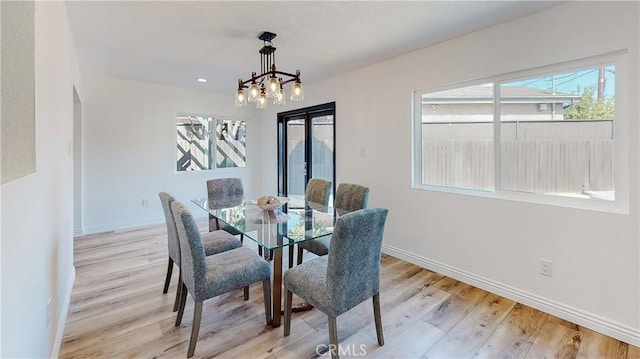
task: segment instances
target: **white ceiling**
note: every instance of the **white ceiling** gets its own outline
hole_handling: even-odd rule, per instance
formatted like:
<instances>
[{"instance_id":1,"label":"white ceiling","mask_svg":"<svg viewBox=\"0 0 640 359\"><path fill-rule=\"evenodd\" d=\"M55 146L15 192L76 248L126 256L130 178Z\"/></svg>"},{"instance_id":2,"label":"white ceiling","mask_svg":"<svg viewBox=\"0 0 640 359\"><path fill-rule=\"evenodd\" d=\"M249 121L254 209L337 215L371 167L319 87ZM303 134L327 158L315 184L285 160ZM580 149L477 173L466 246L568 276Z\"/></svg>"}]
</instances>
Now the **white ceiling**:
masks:
<instances>
[{"instance_id":1,"label":"white ceiling","mask_svg":"<svg viewBox=\"0 0 640 359\"><path fill-rule=\"evenodd\" d=\"M531 1L338 1L278 1L274 2L216 1L191 2L183 1L156 2L152 1L118 2L68 1L67 8L80 65L82 71L102 73L149 82L216 91L234 92L239 78L247 79L252 71L260 72L259 51L263 44L257 37L262 31L270 31L279 35L272 41L277 50L276 62L280 71L291 72L300 69L303 83L313 82L327 76L343 73L502 22L553 6L559 2ZM210 81L205 84L194 81L201 76Z\"/></svg>"}]
</instances>

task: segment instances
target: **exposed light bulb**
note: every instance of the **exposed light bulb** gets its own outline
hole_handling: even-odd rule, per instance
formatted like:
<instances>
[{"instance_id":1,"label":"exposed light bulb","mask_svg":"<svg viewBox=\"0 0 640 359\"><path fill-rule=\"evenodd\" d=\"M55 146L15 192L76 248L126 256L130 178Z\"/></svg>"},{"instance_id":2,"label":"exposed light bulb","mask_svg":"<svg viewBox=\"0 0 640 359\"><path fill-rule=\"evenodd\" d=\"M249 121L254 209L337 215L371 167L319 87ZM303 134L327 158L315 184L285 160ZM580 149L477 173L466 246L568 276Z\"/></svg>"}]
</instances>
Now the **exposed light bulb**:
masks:
<instances>
[{"instance_id":1,"label":"exposed light bulb","mask_svg":"<svg viewBox=\"0 0 640 359\"><path fill-rule=\"evenodd\" d=\"M290 101L302 101L304 98L304 93L302 84L299 82L294 83L292 89Z\"/></svg>"},{"instance_id":2,"label":"exposed light bulb","mask_svg":"<svg viewBox=\"0 0 640 359\"><path fill-rule=\"evenodd\" d=\"M237 91L235 105L239 107L246 106L247 104L247 99L242 88Z\"/></svg>"},{"instance_id":3,"label":"exposed light bulb","mask_svg":"<svg viewBox=\"0 0 640 359\"><path fill-rule=\"evenodd\" d=\"M267 99L265 93L263 93L265 92L261 93L256 103L256 108L261 109L265 109L267 106Z\"/></svg>"},{"instance_id":4,"label":"exposed light bulb","mask_svg":"<svg viewBox=\"0 0 640 359\"><path fill-rule=\"evenodd\" d=\"M275 77L270 77L267 84L266 92L266 96L271 98L272 97L276 97L279 92L280 86L280 81Z\"/></svg>"},{"instance_id":5,"label":"exposed light bulb","mask_svg":"<svg viewBox=\"0 0 640 359\"><path fill-rule=\"evenodd\" d=\"M256 83L252 83L249 87L249 92L248 101L251 102L256 102L260 95L260 90L257 84Z\"/></svg>"},{"instance_id":6,"label":"exposed light bulb","mask_svg":"<svg viewBox=\"0 0 640 359\"><path fill-rule=\"evenodd\" d=\"M285 105L286 101L286 96L285 92L283 88L280 88L277 95L274 98L274 104L279 105Z\"/></svg>"}]
</instances>

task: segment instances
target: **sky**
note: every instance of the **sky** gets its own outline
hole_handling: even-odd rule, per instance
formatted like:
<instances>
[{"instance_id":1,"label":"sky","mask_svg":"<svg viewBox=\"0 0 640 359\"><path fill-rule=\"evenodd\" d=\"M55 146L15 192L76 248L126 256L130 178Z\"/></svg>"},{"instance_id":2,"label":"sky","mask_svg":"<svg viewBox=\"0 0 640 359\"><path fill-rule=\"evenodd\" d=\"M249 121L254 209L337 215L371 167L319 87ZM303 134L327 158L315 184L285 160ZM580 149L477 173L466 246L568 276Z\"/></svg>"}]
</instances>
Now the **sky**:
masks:
<instances>
[{"instance_id":1,"label":"sky","mask_svg":"<svg viewBox=\"0 0 640 359\"><path fill-rule=\"evenodd\" d=\"M562 93L581 94L585 88L590 86L594 87L594 96L597 92L598 74L599 67L594 67L584 70L557 73L553 76L555 84L555 92ZM529 87L551 91L553 84L551 76L526 79L514 82L504 83L503 86L518 86ZM605 66L605 89L604 93L606 99L615 96L615 65Z\"/></svg>"}]
</instances>

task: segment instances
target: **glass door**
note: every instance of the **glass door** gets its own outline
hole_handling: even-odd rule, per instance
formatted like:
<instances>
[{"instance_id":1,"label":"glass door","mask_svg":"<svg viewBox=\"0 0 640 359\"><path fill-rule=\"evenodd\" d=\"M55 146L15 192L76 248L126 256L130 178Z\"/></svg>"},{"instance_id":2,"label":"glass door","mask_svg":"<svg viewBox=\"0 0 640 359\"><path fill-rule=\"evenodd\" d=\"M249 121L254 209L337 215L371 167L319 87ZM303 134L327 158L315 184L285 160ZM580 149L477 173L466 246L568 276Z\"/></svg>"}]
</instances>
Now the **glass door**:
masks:
<instances>
[{"instance_id":1,"label":"glass door","mask_svg":"<svg viewBox=\"0 0 640 359\"><path fill-rule=\"evenodd\" d=\"M305 191L305 185L307 181L306 138L305 134L306 120L303 116L302 118L292 118L285 123L286 129L286 164L287 162L286 173L287 179L285 193L289 195L304 195Z\"/></svg>"},{"instance_id":2,"label":"glass door","mask_svg":"<svg viewBox=\"0 0 640 359\"><path fill-rule=\"evenodd\" d=\"M278 114L278 191L287 195L295 195L304 196L306 184L310 178L320 178L335 183L335 129L334 125L335 103L326 104L287 112ZM332 195L335 190L335 184L332 188Z\"/></svg>"}]
</instances>

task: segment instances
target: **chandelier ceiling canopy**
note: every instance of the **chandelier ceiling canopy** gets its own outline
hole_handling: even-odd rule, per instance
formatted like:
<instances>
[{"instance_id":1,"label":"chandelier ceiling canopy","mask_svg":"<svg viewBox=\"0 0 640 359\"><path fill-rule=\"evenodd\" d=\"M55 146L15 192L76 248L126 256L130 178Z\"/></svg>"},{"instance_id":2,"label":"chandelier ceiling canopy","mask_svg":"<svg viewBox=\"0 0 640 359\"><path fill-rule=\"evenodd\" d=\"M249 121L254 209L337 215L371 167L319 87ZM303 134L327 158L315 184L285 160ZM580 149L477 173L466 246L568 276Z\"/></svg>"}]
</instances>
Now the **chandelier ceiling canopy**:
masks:
<instances>
[{"instance_id":1,"label":"chandelier ceiling canopy","mask_svg":"<svg viewBox=\"0 0 640 359\"><path fill-rule=\"evenodd\" d=\"M283 85L292 82L290 101L302 101L304 98L303 87L300 80L300 71L296 70L295 74L279 71L276 66L275 59L275 53L276 49L273 45L271 41L276 37L276 33L266 32L262 32L258 38L263 41L263 47L259 50L261 66L261 73L252 72L250 79L244 81L239 79L235 102L235 106L246 106L248 102L255 102L257 108L262 109L266 108L268 98L272 98L274 104L280 105L284 105L286 95Z\"/></svg>"}]
</instances>

